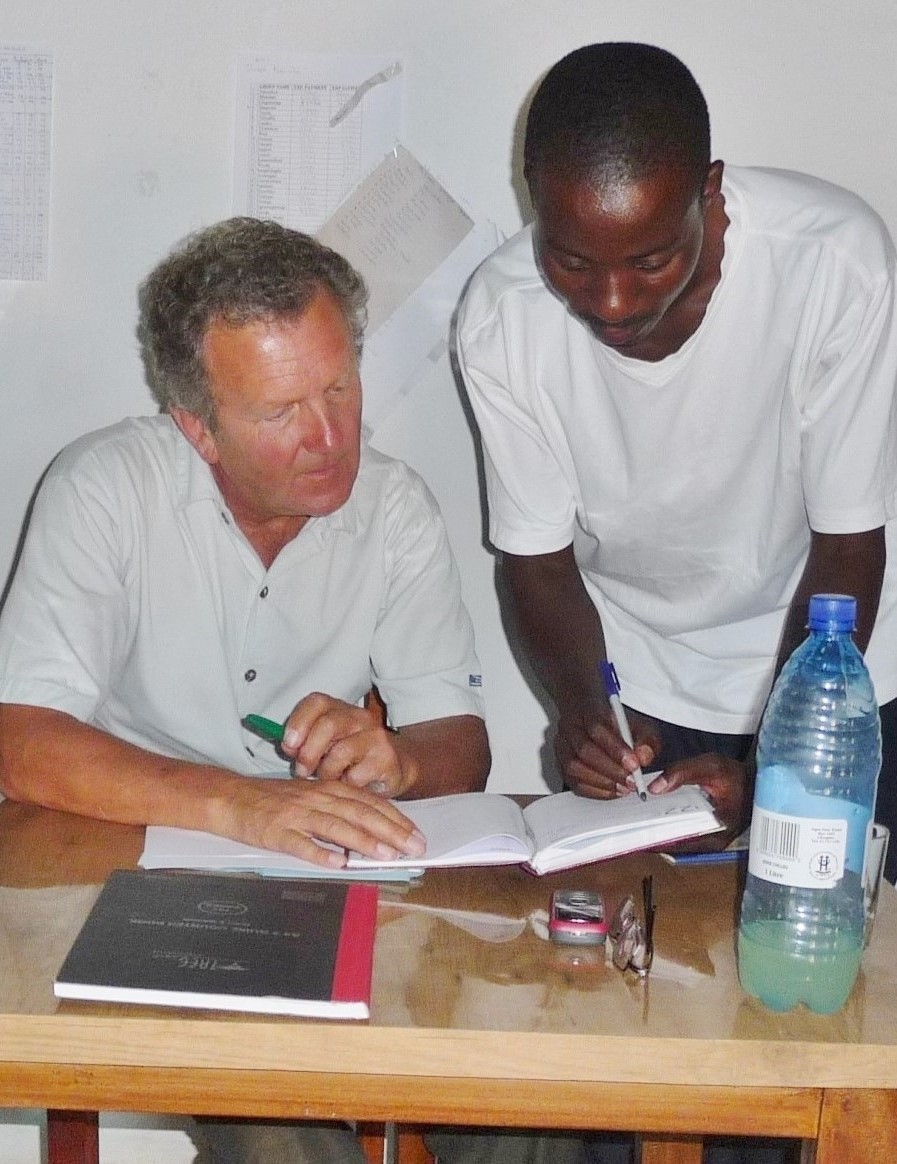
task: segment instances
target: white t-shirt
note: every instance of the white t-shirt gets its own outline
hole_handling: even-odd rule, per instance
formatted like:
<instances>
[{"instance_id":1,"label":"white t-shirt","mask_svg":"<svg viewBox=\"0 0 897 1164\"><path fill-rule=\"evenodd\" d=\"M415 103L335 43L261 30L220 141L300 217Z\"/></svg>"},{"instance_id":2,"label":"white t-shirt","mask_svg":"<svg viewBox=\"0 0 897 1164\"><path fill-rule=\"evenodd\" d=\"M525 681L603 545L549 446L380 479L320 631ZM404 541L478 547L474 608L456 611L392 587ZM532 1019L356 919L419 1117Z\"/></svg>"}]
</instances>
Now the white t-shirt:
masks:
<instances>
[{"instance_id":1,"label":"white t-shirt","mask_svg":"<svg viewBox=\"0 0 897 1164\"><path fill-rule=\"evenodd\" d=\"M366 447L351 499L333 515L310 520L266 570L227 510L210 471L166 416L127 420L74 442L54 462L38 494L22 557L0 623L0 701L52 707L157 753L215 764L248 774L287 769L271 745L242 729L240 719L251 711L282 722L302 697L315 690L357 703L376 681L396 726L459 714L484 714L470 619L461 602L459 578L436 503L421 480L407 466Z\"/></svg>"},{"instance_id":2,"label":"white t-shirt","mask_svg":"<svg viewBox=\"0 0 897 1164\"><path fill-rule=\"evenodd\" d=\"M788 172L726 168L723 189L729 219L721 277L700 327L678 351L657 363L637 360L602 346L545 286L535 265L530 228L508 241L476 272L459 315L457 354L484 443L492 541L497 548L522 556L557 551L573 542L587 588L601 617L627 703L652 715L706 731L752 732L766 697L786 611L806 560L811 532L846 533L878 528L897 514L897 329L894 250L883 224L858 197L821 181ZM877 624L867 657L881 703L897 696L897 527L888 525L889 563Z\"/></svg>"}]
</instances>

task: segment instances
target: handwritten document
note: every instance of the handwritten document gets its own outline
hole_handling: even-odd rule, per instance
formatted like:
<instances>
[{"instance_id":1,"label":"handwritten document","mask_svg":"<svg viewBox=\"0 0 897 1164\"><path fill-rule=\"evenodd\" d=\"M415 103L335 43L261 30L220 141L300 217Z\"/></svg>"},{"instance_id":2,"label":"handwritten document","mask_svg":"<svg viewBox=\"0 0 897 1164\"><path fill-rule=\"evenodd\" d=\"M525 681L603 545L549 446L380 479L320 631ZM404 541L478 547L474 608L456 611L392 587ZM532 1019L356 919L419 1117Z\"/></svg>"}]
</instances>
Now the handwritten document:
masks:
<instances>
[{"instance_id":1,"label":"handwritten document","mask_svg":"<svg viewBox=\"0 0 897 1164\"><path fill-rule=\"evenodd\" d=\"M323 55L288 57L245 55L239 58L234 167L234 212L276 221L313 234L358 183L394 145L401 132L403 91L402 69L396 61L377 57Z\"/></svg>"},{"instance_id":2,"label":"handwritten document","mask_svg":"<svg viewBox=\"0 0 897 1164\"><path fill-rule=\"evenodd\" d=\"M373 334L457 246L473 228L473 221L451 196L407 150L399 146L366 179L317 234L318 240L347 257L366 280L369 290L368 331Z\"/></svg>"},{"instance_id":3,"label":"handwritten document","mask_svg":"<svg viewBox=\"0 0 897 1164\"><path fill-rule=\"evenodd\" d=\"M42 281L47 279L49 260L49 219L52 88L52 56L48 53L0 46L0 280Z\"/></svg>"},{"instance_id":4,"label":"handwritten document","mask_svg":"<svg viewBox=\"0 0 897 1164\"><path fill-rule=\"evenodd\" d=\"M451 317L464 284L475 267L500 241L493 226L479 226L409 151L399 146L369 175L317 234L318 239L346 256L364 277L370 292L368 325L361 369L364 387L364 420L372 431L447 350Z\"/></svg>"}]
</instances>

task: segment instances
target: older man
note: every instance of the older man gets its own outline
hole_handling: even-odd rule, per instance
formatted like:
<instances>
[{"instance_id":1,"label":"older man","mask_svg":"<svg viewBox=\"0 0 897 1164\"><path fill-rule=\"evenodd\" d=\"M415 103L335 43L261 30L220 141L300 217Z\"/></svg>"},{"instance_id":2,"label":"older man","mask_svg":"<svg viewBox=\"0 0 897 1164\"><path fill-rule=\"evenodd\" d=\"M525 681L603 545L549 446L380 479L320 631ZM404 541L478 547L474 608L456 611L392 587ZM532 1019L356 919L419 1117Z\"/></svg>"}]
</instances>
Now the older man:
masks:
<instances>
[{"instance_id":1,"label":"older man","mask_svg":"<svg viewBox=\"0 0 897 1164\"><path fill-rule=\"evenodd\" d=\"M22 558L0 624L0 789L10 797L111 820L201 828L334 867L344 864L343 848L383 857L423 853L425 841L389 799L482 789L489 765L478 665L455 566L435 501L412 470L362 444L359 369L365 302L364 284L343 258L307 237L269 222L235 218L196 234L157 267L142 287L139 331L149 378L162 415L125 421L77 441L58 456L38 494ZM364 1164L356 1137L343 1126L204 1119L199 1124L201 1144L218 1164ZM576 1164L583 1152L577 1137L467 1131L432 1138L445 1164ZM241 719L252 711L286 722L281 752L242 728ZM373 686L379 698L363 706Z\"/></svg>"},{"instance_id":2,"label":"older man","mask_svg":"<svg viewBox=\"0 0 897 1164\"><path fill-rule=\"evenodd\" d=\"M364 313L364 287L345 260L308 238L272 223L236 219L202 231L161 264L142 287L140 334L161 416L128 420L79 440L58 455L39 492L21 561L0 624L0 781L6 796L117 821L202 828L329 865L344 864L343 855L318 840L372 854L421 853L424 844L407 819L369 786L392 797L480 789L489 761L471 627L439 513L425 486L407 467L362 446L358 361ZM247 711L287 721L282 756L241 727ZM374 683L388 707L389 725L361 702Z\"/></svg>"}]
</instances>

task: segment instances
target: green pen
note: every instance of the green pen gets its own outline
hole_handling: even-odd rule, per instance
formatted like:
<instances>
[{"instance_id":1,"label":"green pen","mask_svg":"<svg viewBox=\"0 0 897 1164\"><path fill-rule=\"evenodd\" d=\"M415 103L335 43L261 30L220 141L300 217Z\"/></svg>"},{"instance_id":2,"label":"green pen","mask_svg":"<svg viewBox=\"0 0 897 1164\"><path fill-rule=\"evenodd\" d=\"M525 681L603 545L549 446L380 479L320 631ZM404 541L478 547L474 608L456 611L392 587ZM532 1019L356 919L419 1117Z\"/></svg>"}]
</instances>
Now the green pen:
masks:
<instances>
[{"instance_id":1,"label":"green pen","mask_svg":"<svg viewBox=\"0 0 897 1164\"><path fill-rule=\"evenodd\" d=\"M248 730L264 739L276 744L282 743L284 736L284 726L280 723L256 714L248 714L241 721L242 725Z\"/></svg>"},{"instance_id":2,"label":"green pen","mask_svg":"<svg viewBox=\"0 0 897 1164\"><path fill-rule=\"evenodd\" d=\"M264 739L276 744L282 743L285 730L281 723L256 714L248 714L240 720L243 727ZM386 784L382 781L374 781L369 786L369 790L379 795L384 795L386 791ZM305 778L313 781L318 778L313 773Z\"/></svg>"}]
</instances>

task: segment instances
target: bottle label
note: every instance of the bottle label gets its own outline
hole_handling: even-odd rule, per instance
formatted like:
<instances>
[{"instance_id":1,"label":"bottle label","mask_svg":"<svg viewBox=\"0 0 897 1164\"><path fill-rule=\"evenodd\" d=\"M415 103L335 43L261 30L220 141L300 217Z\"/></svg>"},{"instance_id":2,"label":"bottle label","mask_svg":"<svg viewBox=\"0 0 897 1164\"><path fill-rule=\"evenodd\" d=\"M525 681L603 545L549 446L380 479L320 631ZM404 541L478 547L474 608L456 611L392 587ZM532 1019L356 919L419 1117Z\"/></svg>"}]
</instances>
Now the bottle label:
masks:
<instances>
[{"instance_id":1,"label":"bottle label","mask_svg":"<svg viewBox=\"0 0 897 1164\"><path fill-rule=\"evenodd\" d=\"M820 889L834 888L844 875L848 837L848 821L835 818L812 819L771 812L755 804L751 826L748 871L761 879L794 887Z\"/></svg>"}]
</instances>

